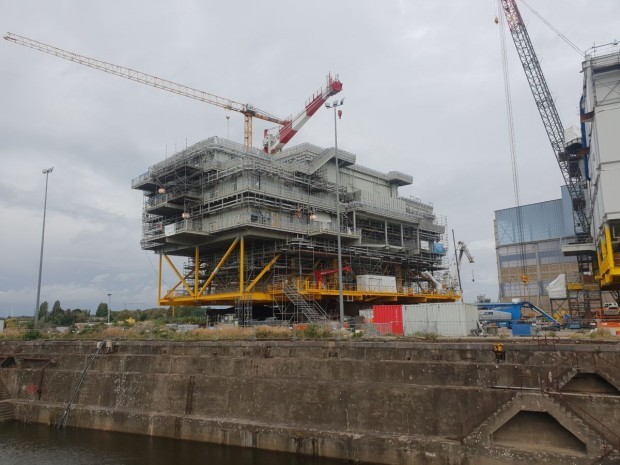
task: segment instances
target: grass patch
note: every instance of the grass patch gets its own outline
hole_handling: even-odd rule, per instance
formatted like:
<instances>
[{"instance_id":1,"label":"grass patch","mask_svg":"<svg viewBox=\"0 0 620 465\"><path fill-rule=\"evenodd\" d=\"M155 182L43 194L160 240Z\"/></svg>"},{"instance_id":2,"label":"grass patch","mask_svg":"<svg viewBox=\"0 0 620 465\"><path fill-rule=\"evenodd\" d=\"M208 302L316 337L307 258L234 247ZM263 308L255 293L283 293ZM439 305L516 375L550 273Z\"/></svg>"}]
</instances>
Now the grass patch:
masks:
<instances>
[{"instance_id":1,"label":"grass patch","mask_svg":"<svg viewBox=\"0 0 620 465\"><path fill-rule=\"evenodd\" d=\"M414 332L414 337L421 339L428 340L435 340L438 338L438 334L434 332L416 332L415 334Z\"/></svg>"},{"instance_id":2,"label":"grass patch","mask_svg":"<svg viewBox=\"0 0 620 465\"><path fill-rule=\"evenodd\" d=\"M325 325L298 325L294 330L294 336L301 339L314 339L331 338L335 336L334 331L331 326Z\"/></svg>"}]
</instances>

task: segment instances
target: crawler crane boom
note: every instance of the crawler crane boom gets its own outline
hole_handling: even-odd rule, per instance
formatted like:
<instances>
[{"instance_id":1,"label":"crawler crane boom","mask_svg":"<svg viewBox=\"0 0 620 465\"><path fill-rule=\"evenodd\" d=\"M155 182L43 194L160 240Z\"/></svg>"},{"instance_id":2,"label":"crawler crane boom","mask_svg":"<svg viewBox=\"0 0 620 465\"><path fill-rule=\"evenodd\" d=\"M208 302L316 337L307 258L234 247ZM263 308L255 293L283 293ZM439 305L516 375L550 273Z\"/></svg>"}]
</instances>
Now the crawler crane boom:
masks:
<instances>
[{"instance_id":1,"label":"crawler crane boom","mask_svg":"<svg viewBox=\"0 0 620 465\"><path fill-rule=\"evenodd\" d=\"M516 5L516 0L500 0L513 40L528 82L555 155L566 184L572 201L575 232L578 237L590 237L590 220L587 211L586 195L584 189L584 179L579 164L582 158L580 152L581 146L575 147L566 147L564 129L559 115L522 17Z\"/></svg>"}]
</instances>

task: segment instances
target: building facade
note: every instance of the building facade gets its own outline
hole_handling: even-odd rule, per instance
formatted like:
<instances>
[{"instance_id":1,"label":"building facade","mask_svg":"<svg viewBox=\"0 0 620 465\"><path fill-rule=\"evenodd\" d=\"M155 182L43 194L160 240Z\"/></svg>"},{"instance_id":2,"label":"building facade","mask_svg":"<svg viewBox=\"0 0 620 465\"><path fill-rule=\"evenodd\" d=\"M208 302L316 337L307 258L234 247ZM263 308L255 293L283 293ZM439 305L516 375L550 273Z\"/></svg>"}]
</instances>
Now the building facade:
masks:
<instances>
[{"instance_id":1,"label":"building facade","mask_svg":"<svg viewBox=\"0 0 620 465\"><path fill-rule=\"evenodd\" d=\"M595 247L596 277L602 288L606 290L620 291L620 126L620 45L616 42L607 46L595 47L589 51L583 64L584 83L581 104L582 138L586 179L588 180L588 196L591 219L590 231Z\"/></svg>"},{"instance_id":2,"label":"building facade","mask_svg":"<svg viewBox=\"0 0 620 465\"><path fill-rule=\"evenodd\" d=\"M499 287L499 301L510 302L513 298L528 301L548 311L552 310L547 288L548 284L562 274L566 275L567 282L579 282L579 272L576 258L562 255L562 246L574 240L574 230L570 196L566 187L562 185L561 192L563 196L559 199L495 211L494 227ZM521 278L527 276L527 284Z\"/></svg>"}]
</instances>

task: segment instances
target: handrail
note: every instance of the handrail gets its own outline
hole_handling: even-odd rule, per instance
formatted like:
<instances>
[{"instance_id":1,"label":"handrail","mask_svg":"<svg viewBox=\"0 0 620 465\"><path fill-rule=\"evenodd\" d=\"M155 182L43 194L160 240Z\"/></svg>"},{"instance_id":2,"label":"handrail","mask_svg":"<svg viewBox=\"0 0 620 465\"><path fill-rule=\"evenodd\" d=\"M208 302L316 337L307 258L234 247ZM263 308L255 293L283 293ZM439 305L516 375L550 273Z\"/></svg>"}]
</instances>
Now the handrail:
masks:
<instances>
[{"instance_id":1,"label":"handrail","mask_svg":"<svg viewBox=\"0 0 620 465\"><path fill-rule=\"evenodd\" d=\"M541 394L545 392L544 385L544 380L538 375L528 375L520 374L516 376L516 379L513 379L512 383L506 386L494 385L489 387L496 389L515 390L519 390L521 393L525 390L531 391L536 390L540 390ZM534 386L530 387L525 387L523 381L525 379L534 379L537 381L538 387ZM517 382L521 382L518 385Z\"/></svg>"},{"instance_id":2,"label":"handrail","mask_svg":"<svg viewBox=\"0 0 620 465\"><path fill-rule=\"evenodd\" d=\"M105 345L105 341L98 342L97 348L84 369L77 385L70 400L69 401L66 408L63 413L56 425L59 428L65 428L71 406L76 397L79 390L82 384L88 370L96 357L102 350Z\"/></svg>"}]
</instances>

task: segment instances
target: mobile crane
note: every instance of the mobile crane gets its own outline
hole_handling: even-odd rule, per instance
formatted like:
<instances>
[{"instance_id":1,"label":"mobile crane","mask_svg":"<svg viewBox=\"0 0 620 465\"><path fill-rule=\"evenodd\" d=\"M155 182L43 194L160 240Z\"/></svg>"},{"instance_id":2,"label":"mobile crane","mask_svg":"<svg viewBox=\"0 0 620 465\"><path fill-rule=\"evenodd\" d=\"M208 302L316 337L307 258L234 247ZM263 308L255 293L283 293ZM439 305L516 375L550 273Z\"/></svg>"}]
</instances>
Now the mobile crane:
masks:
<instances>
[{"instance_id":1,"label":"mobile crane","mask_svg":"<svg viewBox=\"0 0 620 465\"><path fill-rule=\"evenodd\" d=\"M474 257L470 252L465 242L459 240L455 248L455 252L457 275L459 287L462 290L461 276L460 271L463 255L467 257L469 263L472 264L474 263ZM472 273L472 281L474 280L473 275L473 270ZM454 230L453 233L454 236Z\"/></svg>"},{"instance_id":2,"label":"mobile crane","mask_svg":"<svg viewBox=\"0 0 620 465\"><path fill-rule=\"evenodd\" d=\"M585 180L580 165L583 159L582 147L580 141L566 145L564 128L525 25L515 0L500 0L509 29L537 107L572 201L572 210L576 236L581 239L587 239L590 235L590 221L587 209L586 195L584 189Z\"/></svg>"}]
</instances>

